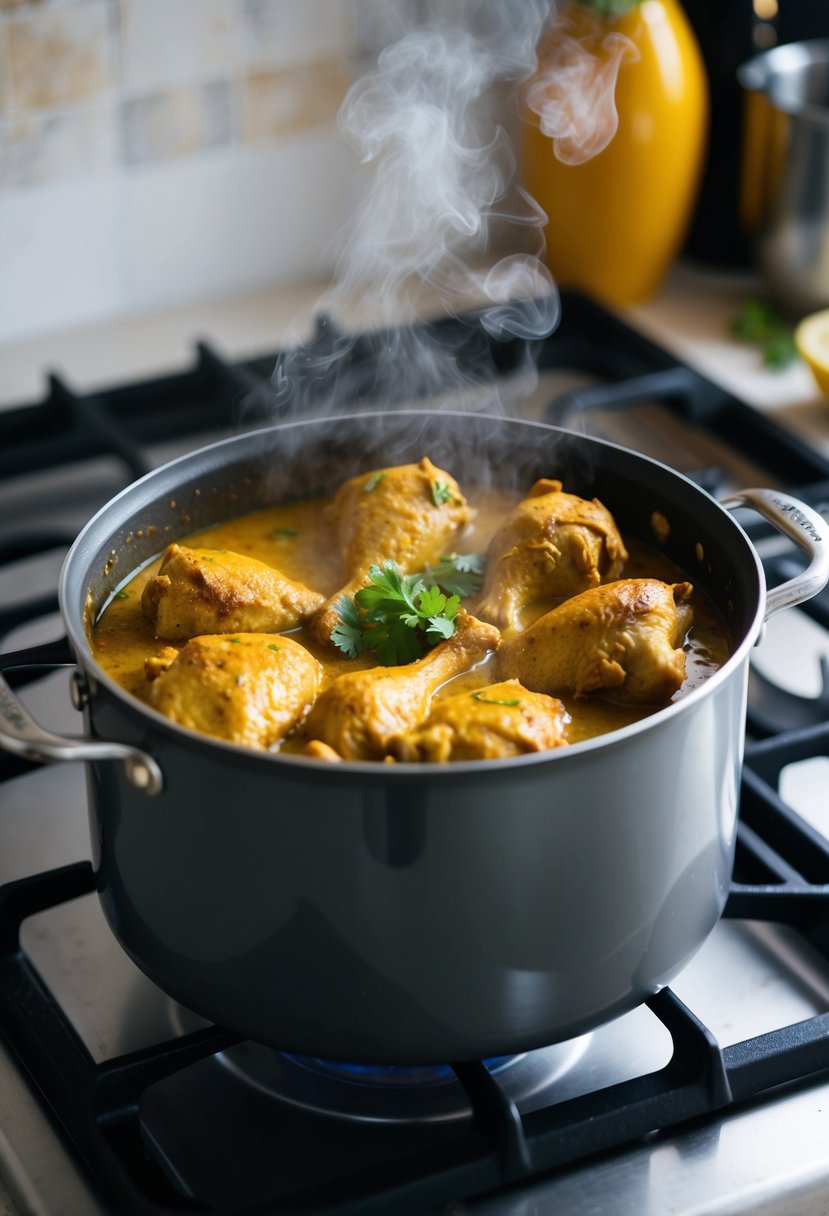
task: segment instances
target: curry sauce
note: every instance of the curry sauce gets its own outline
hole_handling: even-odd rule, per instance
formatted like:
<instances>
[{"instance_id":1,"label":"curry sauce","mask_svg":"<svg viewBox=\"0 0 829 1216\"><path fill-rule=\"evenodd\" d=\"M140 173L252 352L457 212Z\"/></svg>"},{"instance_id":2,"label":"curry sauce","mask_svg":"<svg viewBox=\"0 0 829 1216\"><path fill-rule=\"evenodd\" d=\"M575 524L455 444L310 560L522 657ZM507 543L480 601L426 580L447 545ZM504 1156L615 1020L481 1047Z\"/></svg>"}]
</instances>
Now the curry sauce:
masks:
<instances>
[{"instance_id":1,"label":"curry sauce","mask_svg":"<svg viewBox=\"0 0 829 1216\"><path fill-rule=\"evenodd\" d=\"M325 514L327 500L315 499L276 506L238 517L182 539L180 544L218 556L226 552L254 558L329 598L345 582L342 561ZM158 573L162 555L131 576L108 602L93 628L91 640L95 659L110 677L130 693L148 704L151 684L146 671L163 651L180 650L183 644L155 638L153 626L142 611L142 596L149 581ZM696 588L692 593L693 624L685 640L685 680L673 699L685 695L725 662L729 652L726 630L711 602ZM613 731L648 715L660 706L629 704L604 693L578 698L561 696L570 718L565 729L567 743ZM467 493L474 516L453 548L458 553L484 553L493 535L520 498L515 493L489 488L485 491ZM351 659L329 644L322 644L307 626L290 631L291 639L302 644L319 662L321 669L321 691L346 672L375 668L377 660L370 651ZM619 577L623 579L652 578L674 584L684 576L663 555L626 536L627 554ZM466 690L473 692L499 680L491 655L470 670L447 681L434 696L436 700ZM521 613L520 629L525 629L556 605L556 600L534 602ZM309 736L300 726L274 746L276 750L300 751L308 744ZM463 600L463 608L474 615L478 596Z\"/></svg>"}]
</instances>

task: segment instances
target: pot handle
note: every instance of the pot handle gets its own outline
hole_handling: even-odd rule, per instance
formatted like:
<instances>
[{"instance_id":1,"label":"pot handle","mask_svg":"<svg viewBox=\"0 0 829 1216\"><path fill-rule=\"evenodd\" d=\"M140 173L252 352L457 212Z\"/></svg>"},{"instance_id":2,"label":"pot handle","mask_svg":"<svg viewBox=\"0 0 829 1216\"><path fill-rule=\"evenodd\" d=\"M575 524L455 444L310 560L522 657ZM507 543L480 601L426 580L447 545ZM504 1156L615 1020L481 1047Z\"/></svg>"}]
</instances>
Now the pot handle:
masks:
<instances>
[{"instance_id":1,"label":"pot handle","mask_svg":"<svg viewBox=\"0 0 829 1216\"><path fill-rule=\"evenodd\" d=\"M829 580L829 526L822 516L806 504L781 491L762 488L752 488L742 490L721 500L721 504L731 511L744 506L753 509L781 532L796 542L812 558L804 571L767 592L764 617L766 621L779 611L809 599L822 590Z\"/></svg>"},{"instance_id":2,"label":"pot handle","mask_svg":"<svg viewBox=\"0 0 829 1216\"><path fill-rule=\"evenodd\" d=\"M136 787L149 795L158 794L163 787L162 774L155 760L149 755L139 749L121 743L91 740L53 734L37 724L14 694L8 683L0 672L0 747L25 759L42 763L61 761L117 760L123 762L126 778Z\"/></svg>"}]
</instances>

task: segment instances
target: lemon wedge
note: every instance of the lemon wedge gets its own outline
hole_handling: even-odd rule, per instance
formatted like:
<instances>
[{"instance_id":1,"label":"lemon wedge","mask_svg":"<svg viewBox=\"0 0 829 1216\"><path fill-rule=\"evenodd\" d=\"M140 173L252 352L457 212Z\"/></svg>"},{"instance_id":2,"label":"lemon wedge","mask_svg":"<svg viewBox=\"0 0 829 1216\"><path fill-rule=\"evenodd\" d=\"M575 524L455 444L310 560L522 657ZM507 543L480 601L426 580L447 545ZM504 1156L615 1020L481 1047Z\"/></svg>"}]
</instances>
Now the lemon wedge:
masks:
<instances>
[{"instance_id":1,"label":"lemon wedge","mask_svg":"<svg viewBox=\"0 0 829 1216\"><path fill-rule=\"evenodd\" d=\"M798 324L793 335L795 345L800 355L810 368L823 395L829 397L829 308L809 315Z\"/></svg>"}]
</instances>

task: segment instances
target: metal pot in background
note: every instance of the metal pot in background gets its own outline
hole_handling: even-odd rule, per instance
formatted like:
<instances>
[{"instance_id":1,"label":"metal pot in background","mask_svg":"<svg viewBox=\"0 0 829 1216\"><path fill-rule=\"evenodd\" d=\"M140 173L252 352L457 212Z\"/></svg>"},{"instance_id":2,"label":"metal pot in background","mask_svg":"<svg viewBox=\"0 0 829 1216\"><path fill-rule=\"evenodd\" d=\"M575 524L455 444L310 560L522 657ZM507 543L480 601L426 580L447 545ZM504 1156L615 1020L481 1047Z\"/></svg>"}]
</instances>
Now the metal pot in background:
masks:
<instances>
[{"instance_id":1,"label":"metal pot in background","mask_svg":"<svg viewBox=\"0 0 829 1216\"><path fill-rule=\"evenodd\" d=\"M745 99L740 201L741 219L752 240L757 263L770 294L782 308L796 318L829 305L829 38L783 45L754 57L738 69L738 77Z\"/></svg>"},{"instance_id":2,"label":"metal pot in background","mask_svg":"<svg viewBox=\"0 0 829 1216\"><path fill-rule=\"evenodd\" d=\"M784 44L829 36L829 6L810 0L732 0L683 0L683 5L701 47L709 84L712 120L709 131L707 156L699 198L683 253L699 262L721 266L747 266L752 258L750 243L739 217L740 161L742 130L743 92L736 76L739 67L757 53Z\"/></svg>"}]
</instances>

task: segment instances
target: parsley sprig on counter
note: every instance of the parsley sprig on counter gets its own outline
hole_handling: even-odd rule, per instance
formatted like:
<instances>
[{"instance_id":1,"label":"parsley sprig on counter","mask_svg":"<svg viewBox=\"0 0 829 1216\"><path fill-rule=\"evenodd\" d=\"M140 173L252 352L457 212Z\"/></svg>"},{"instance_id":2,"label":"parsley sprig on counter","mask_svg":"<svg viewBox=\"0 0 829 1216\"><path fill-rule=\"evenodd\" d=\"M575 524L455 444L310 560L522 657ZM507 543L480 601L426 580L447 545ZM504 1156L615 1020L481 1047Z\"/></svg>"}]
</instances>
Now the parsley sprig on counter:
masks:
<instances>
[{"instance_id":1,"label":"parsley sprig on counter","mask_svg":"<svg viewBox=\"0 0 829 1216\"><path fill-rule=\"evenodd\" d=\"M367 650L374 651L379 665L394 666L414 661L429 647L454 635L461 596L479 588L481 559L476 555L446 555L432 570L404 576L393 561L370 567L368 584L355 593L354 597L342 596L335 605L341 622L332 630L331 640L347 656L353 658Z\"/></svg>"},{"instance_id":2,"label":"parsley sprig on counter","mask_svg":"<svg viewBox=\"0 0 829 1216\"><path fill-rule=\"evenodd\" d=\"M731 331L739 338L760 348L763 366L773 370L784 370L798 357L791 329L775 310L764 301L756 298L750 298L745 301L740 310L731 320Z\"/></svg>"}]
</instances>

